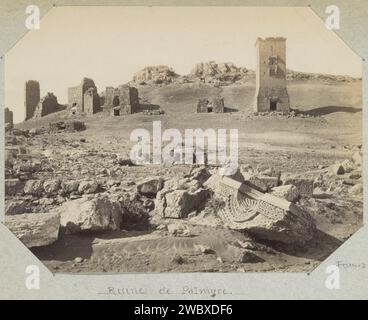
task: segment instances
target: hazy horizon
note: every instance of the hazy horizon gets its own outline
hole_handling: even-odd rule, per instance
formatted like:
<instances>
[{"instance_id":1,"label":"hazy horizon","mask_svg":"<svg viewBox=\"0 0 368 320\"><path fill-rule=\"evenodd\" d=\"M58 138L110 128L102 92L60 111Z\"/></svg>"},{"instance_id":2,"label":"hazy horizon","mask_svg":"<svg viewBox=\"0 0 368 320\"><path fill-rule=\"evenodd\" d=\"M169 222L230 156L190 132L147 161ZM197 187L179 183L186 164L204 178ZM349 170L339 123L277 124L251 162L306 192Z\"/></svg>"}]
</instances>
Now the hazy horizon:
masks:
<instances>
[{"instance_id":1,"label":"hazy horizon","mask_svg":"<svg viewBox=\"0 0 368 320\"><path fill-rule=\"evenodd\" d=\"M24 85L26 80L36 80L40 82L41 98L48 92L53 92L61 104L67 103L67 88L79 84L84 76L94 79L99 93L107 86L117 86L132 80L133 74L147 66L156 65L166 65L173 68L179 75L189 74L196 63L213 61L220 62L231 62L240 67L255 70L256 54L254 44L257 37L281 36L287 38L287 68L294 71L362 77L362 60L333 32L326 29L322 20L309 7L129 7L73 7L54 7L41 21L41 29L28 32L5 56L5 106L10 108L14 113L14 122L24 121Z\"/></svg>"}]
</instances>

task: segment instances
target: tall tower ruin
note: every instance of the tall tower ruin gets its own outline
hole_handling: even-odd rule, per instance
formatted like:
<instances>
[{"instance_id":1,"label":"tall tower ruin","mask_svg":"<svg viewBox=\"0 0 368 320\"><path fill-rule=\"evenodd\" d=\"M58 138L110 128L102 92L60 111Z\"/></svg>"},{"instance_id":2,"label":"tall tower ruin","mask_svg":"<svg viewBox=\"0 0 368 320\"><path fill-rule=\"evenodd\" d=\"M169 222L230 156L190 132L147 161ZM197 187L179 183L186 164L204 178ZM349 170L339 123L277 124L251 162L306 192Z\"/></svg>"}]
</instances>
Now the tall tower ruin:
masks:
<instances>
[{"instance_id":1,"label":"tall tower ruin","mask_svg":"<svg viewBox=\"0 0 368 320\"><path fill-rule=\"evenodd\" d=\"M35 110L37 106L40 101L40 86L38 81L30 80L26 82L25 87L25 111L26 115L25 120L27 120L33 117Z\"/></svg>"},{"instance_id":2,"label":"tall tower ruin","mask_svg":"<svg viewBox=\"0 0 368 320\"><path fill-rule=\"evenodd\" d=\"M287 91L286 76L286 38L276 37L278 38L265 38L267 39L258 38L256 42L257 57L256 78L256 87L255 106L257 112L267 112L271 111L288 112L290 111L290 107L289 96Z\"/></svg>"}]
</instances>

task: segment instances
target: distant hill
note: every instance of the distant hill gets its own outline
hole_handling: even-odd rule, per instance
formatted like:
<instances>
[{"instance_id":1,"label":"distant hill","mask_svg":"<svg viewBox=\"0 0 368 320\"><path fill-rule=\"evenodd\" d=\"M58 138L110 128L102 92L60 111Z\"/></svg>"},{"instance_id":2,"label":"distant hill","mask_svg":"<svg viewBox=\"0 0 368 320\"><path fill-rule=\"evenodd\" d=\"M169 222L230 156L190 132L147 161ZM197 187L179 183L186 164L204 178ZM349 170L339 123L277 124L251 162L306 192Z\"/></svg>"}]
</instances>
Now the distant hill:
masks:
<instances>
[{"instance_id":1,"label":"distant hill","mask_svg":"<svg viewBox=\"0 0 368 320\"><path fill-rule=\"evenodd\" d=\"M141 85L165 85L173 83L204 83L217 86L224 86L236 83L243 84L241 83L255 82L255 71L243 67L239 67L230 62L219 62L211 61L196 64L192 70L188 75L180 75L173 70L173 68L164 65L154 66L148 66L135 74L131 83ZM291 70L287 70L287 80L292 81L313 81L327 83L331 83L352 82L361 80L361 78L355 78L350 76L300 72Z\"/></svg>"},{"instance_id":2,"label":"distant hill","mask_svg":"<svg viewBox=\"0 0 368 320\"><path fill-rule=\"evenodd\" d=\"M167 66L160 65L158 66L150 66L146 67L138 72L133 76L133 80L132 82L143 85L148 84L168 84L174 82L181 76L175 73L173 69Z\"/></svg>"}]
</instances>

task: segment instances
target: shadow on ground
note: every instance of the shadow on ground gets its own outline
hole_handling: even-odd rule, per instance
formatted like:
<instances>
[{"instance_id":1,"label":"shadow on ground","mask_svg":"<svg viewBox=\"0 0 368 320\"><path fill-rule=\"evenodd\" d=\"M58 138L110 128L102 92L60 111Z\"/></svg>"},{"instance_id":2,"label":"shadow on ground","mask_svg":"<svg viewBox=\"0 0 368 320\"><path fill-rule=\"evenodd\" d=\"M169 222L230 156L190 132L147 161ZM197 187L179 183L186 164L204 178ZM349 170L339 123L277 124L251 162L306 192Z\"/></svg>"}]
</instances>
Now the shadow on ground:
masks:
<instances>
[{"instance_id":1,"label":"shadow on ground","mask_svg":"<svg viewBox=\"0 0 368 320\"><path fill-rule=\"evenodd\" d=\"M311 259L319 261L323 261L339 247L344 243L336 238L322 231L317 229L314 237L303 246L289 245L278 243L269 243L270 247L272 247L280 252L297 257Z\"/></svg>"},{"instance_id":2,"label":"shadow on ground","mask_svg":"<svg viewBox=\"0 0 368 320\"><path fill-rule=\"evenodd\" d=\"M357 113L362 111L362 109L352 107L336 106L323 106L325 107L320 107L313 109L305 111L296 109L294 110L298 113L313 116L321 116L339 112L348 113Z\"/></svg>"},{"instance_id":3,"label":"shadow on ground","mask_svg":"<svg viewBox=\"0 0 368 320\"><path fill-rule=\"evenodd\" d=\"M231 107L225 107L224 110L225 113L239 112L239 110L235 108Z\"/></svg>"},{"instance_id":4,"label":"shadow on ground","mask_svg":"<svg viewBox=\"0 0 368 320\"><path fill-rule=\"evenodd\" d=\"M147 111L160 110L160 106L156 104L144 103L145 104L140 104L141 111Z\"/></svg>"}]
</instances>

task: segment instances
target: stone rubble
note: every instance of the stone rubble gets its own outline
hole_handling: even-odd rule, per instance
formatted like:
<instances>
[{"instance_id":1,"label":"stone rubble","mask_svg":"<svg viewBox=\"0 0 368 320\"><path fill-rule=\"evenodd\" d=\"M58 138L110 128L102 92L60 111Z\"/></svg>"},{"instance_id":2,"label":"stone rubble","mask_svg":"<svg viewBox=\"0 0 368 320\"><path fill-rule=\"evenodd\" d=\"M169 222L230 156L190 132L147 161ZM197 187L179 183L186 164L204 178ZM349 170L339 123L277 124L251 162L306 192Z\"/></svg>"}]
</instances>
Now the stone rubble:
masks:
<instances>
[{"instance_id":1,"label":"stone rubble","mask_svg":"<svg viewBox=\"0 0 368 320\"><path fill-rule=\"evenodd\" d=\"M23 244L29 248L49 245L53 243L58 239L60 223L60 216L56 213L26 213L28 214L6 215L5 218L5 224L9 229Z\"/></svg>"},{"instance_id":2,"label":"stone rubble","mask_svg":"<svg viewBox=\"0 0 368 320\"><path fill-rule=\"evenodd\" d=\"M243 164L240 171L230 178L231 188L218 182L217 168L194 165L183 174L175 173L169 176L164 174L141 177L135 181L126 173L130 170L135 170L127 154L95 149L90 138L79 137L76 142L63 133L66 127L56 129L60 133L52 146L44 143L48 130L11 130L6 133L5 173L5 223L29 247L48 245L57 240L59 232L78 233L125 230L145 230L152 228L177 238L190 239L194 236L190 225L239 230L256 241L274 241L286 244L305 244L313 238L317 227L310 213L333 215L330 207L337 197L349 196L358 199L362 197L363 185L361 171L363 162L361 147L353 150L351 157L330 166L321 165L316 170L299 174L284 173L272 168L254 168ZM253 244L249 247L228 248L241 263L258 261L258 257L251 251ZM32 140L38 148L24 147ZM226 261L226 255L221 255L222 260ZM337 223L339 218L330 218ZM189 222L184 226L181 221Z\"/></svg>"}]
</instances>

